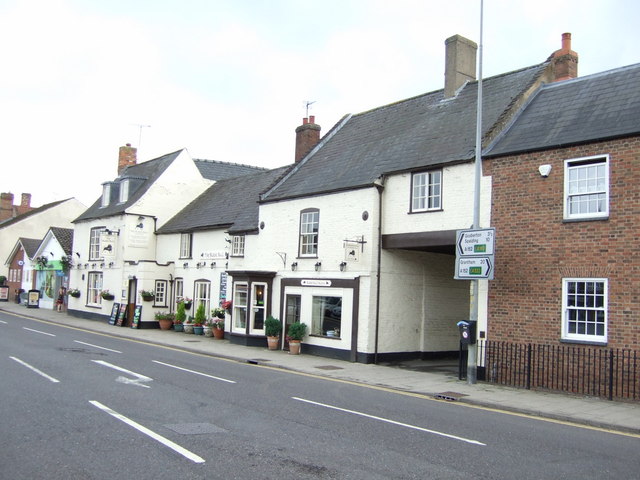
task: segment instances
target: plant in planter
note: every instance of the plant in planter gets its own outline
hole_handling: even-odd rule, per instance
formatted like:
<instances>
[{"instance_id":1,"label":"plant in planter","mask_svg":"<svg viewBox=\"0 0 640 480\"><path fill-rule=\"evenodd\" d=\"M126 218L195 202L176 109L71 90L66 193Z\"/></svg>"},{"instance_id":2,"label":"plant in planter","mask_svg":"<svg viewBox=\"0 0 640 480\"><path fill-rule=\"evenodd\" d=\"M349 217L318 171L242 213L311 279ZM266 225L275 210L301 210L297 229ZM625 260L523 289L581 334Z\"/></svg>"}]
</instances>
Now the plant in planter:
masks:
<instances>
[{"instance_id":1,"label":"plant in planter","mask_svg":"<svg viewBox=\"0 0 640 480\"><path fill-rule=\"evenodd\" d=\"M155 298L155 294L153 290L140 290L140 294L143 300L146 301L150 301L154 299Z\"/></svg>"},{"instance_id":2,"label":"plant in planter","mask_svg":"<svg viewBox=\"0 0 640 480\"><path fill-rule=\"evenodd\" d=\"M63 272L68 273L73 265L72 257L62 255L60 261Z\"/></svg>"},{"instance_id":3,"label":"plant in planter","mask_svg":"<svg viewBox=\"0 0 640 480\"><path fill-rule=\"evenodd\" d=\"M194 333L194 328L193 317L187 316L187 318L184 322L183 325L183 329L184 333L186 333L190 334Z\"/></svg>"},{"instance_id":4,"label":"plant in planter","mask_svg":"<svg viewBox=\"0 0 640 480\"><path fill-rule=\"evenodd\" d=\"M282 325L279 319L275 318L272 316L268 316L264 323L265 329L265 335L267 336L268 350L277 350L278 348L280 334L282 329Z\"/></svg>"},{"instance_id":5,"label":"plant in planter","mask_svg":"<svg viewBox=\"0 0 640 480\"><path fill-rule=\"evenodd\" d=\"M114 300L115 296L107 289L108 290L104 290L100 291L100 295L102 299L107 300Z\"/></svg>"},{"instance_id":6,"label":"plant in planter","mask_svg":"<svg viewBox=\"0 0 640 480\"><path fill-rule=\"evenodd\" d=\"M165 312L155 312L155 319L159 322L161 330L167 330L171 329L171 327L174 321L175 316L173 313Z\"/></svg>"},{"instance_id":7,"label":"plant in planter","mask_svg":"<svg viewBox=\"0 0 640 480\"><path fill-rule=\"evenodd\" d=\"M81 292L79 289L71 288L66 292L72 297L77 298L78 298L81 296Z\"/></svg>"},{"instance_id":8,"label":"plant in planter","mask_svg":"<svg viewBox=\"0 0 640 480\"><path fill-rule=\"evenodd\" d=\"M3 286L5 283L7 279L7 277L3 275L0 275L0 286Z\"/></svg>"},{"instance_id":9,"label":"plant in planter","mask_svg":"<svg viewBox=\"0 0 640 480\"><path fill-rule=\"evenodd\" d=\"M213 327L214 323L211 319L207 319L209 320L206 320L203 326L203 333L205 337L212 337L213 335Z\"/></svg>"},{"instance_id":10,"label":"plant in planter","mask_svg":"<svg viewBox=\"0 0 640 480\"><path fill-rule=\"evenodd\" d=\"M232 305L232 301L230 300L226 300L221 303L221 308L230 314L231 312Z\"/></svg>"},{"instance_id":11,"label":"plant in planter","mask_svg":"<svg viewBox=\"0 0 640 480\"><path fill-rule=\"evenodd\" d=\"M182 298L178 300L178 304L183 304L186 310L188 310L191 308L192 304L192 299L188 297L182 297Z\"/></svg>"},{"instance_id":12,"label":"plant in planter","mask_svg":"<svg viewBox=\"0 0 640 480\"><path fill-rule=\"evenodd\" d=\"M206 320L206 312L204 303L200 303L196 311L196 314L193 322L194 326L194 333L198 335L203 335L203 326Z\"/></svg>"},{"instance_id":13,"label":"plant in planter","mask_svg":"<svg viewBox=\"0 0 640 480\"><path fill-rule=\"evenodd\" d=\"M295 322L289 325L287 333L287 339L289 343L289 354L300 354L300 342L304 337L306 333L307 326L305 323Z\"/></svg>"},{"instance_id":14,"label":"plant in planter","mask_svg":"<svg viewBox=\"0 0 640 480\"><path fill-rule=\"evenodd\" d=\"M174 323L174 331L179 332L185 331L183 325L186 319L186 314L184 304L180 302L177 307L177 309L173 323Z\"/></svg>"}]
</instances>

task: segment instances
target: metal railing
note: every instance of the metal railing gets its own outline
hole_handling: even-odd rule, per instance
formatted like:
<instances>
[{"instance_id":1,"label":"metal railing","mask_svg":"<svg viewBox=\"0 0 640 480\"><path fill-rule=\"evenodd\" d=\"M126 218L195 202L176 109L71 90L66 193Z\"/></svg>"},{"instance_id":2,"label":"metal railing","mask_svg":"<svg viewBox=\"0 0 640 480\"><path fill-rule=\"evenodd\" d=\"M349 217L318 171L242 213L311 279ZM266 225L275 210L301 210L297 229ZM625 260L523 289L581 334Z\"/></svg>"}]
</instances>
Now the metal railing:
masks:
<instances>
[{"instance_id":1,"label":"metal railing","mask_svg":"<svg viewBox=\"0 0 640 480\"><path fill-rule=\"evenodd\" d=\"M529 389L555 391L606 398L610 400L640 400L640 352L636 350L567 345L522 344L497 341L478 341L478 379L497 384Z\"/></svg>"}]
</instances>

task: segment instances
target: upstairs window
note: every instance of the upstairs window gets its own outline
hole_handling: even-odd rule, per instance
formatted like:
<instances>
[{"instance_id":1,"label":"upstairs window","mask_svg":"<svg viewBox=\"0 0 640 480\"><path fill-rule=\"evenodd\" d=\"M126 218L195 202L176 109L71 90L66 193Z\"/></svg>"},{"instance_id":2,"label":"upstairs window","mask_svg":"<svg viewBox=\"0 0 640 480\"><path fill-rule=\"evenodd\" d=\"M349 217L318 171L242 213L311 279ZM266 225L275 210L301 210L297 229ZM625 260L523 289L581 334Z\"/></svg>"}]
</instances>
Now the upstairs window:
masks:
<instances>
[{"instance_id":1,"label":"upstairs window","mask_svg":"<svg viewBox=\"0 0 640 480\"><path fill-rule=\"evenodd\" d=\"M104 227L97 227L91 229L90 234L89 259L90 260L101 260L100 239L101 234L105 230Z\"/></svg>"},{"instance_id":2,"label":"upstairs window","mask_svg":"<svg viewBox=\"0 0 640 480\"><path fill-rule=\"evenodd\" d=\"M594 157L569 160L565 161L565 195L564 202L565 212L564 219L607 218L609 213L609 187L608 156L603 157Z\"/></svg>"},{"instance_id":3,"label":"upstairs window","mask_svg":"<svg viewBox=\"0 0 640 480\"><path fill-rule=\"evenodd\" d=\"M124 203L128 201L129 197L129 191L130 183L129 179L125 179L120 182L119 199L119 203Z\"/></svg>"},{"instance_id":4,"label":"upstairs window","mask_svg":"<svg viewBox=\"0 0 640 480\"><path fill-rule=\"evenodd\" d=\"M103 190L101 202L101 207L105 207L109 205L110 203L111 187L111 183L107 183L103 184Z\"/></svg>"},{"instance_id":5,"label":"upstairs window","mask_svg":"<svg viewBox=\"0 0 640 480\"><path fill-rule=\"evenodd\" d=\"M299 253L299 257L316 257L318 250L319 213L319 209L306 209L301 211L300 220Z\"/></svg>"},{"instance_id":6,"label":"upstairs window","mask_svg":"<svg viewBox=\"0 0 640 480\"><path fill-rule=\"evenodd\" d=\"M232 242L232 251L231 256L244 256L245 242L245 235L234 235Z\"/></svg>"},{"instance_id":7,"label":"upstairs window","mask_svg":"<svg viewBox=\"0 0 640 480\"><path fill-rule=\"evenodd\" d=\"M191 258L192 254L191 250L192 250L192 233L182 233L180 240L180 258Z\"/></svg>"},{"instance_id":8,"label":"upstairs window","mask_svg":"<svg viewBox=\"0 0 640 480\"><path fill-rule=\"evenodd\" d=\"M420 212L432 210L440 210L442 207L442 173L439 169L438 171L425 172L413 174L412 181L411 212Z\"/></svg>"}]
</instances>

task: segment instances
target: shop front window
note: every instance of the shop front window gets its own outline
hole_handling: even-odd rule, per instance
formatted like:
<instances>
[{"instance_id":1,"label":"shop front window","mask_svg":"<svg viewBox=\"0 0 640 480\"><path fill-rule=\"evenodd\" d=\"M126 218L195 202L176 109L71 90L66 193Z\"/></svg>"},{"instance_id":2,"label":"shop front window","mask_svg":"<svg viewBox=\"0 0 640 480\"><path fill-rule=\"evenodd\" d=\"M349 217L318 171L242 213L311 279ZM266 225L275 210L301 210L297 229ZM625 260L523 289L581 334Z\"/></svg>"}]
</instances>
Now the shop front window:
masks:
<instances>
[{"instance_id":1,"label":"shop front window","mask_svg":"<svg viewBox=\"0 0 640 480\"><path fill-rule=\"evenodd\" d=\"M342 298L337 296L312 296L312 317L311 334L316 335L334 337L340 337L342 310Z\"/></svg>"},{"instance_id":2,"label":"shop front window","mask_svg":"<svg viewBox=\"0 0 640 480\"><path fill-rule=\"evenodd\" d=\"M236 283L234 286L233 315L233 323L234 329L246 329L248 294L248 285L244 283Z\"/></svg>"}]
</instances>

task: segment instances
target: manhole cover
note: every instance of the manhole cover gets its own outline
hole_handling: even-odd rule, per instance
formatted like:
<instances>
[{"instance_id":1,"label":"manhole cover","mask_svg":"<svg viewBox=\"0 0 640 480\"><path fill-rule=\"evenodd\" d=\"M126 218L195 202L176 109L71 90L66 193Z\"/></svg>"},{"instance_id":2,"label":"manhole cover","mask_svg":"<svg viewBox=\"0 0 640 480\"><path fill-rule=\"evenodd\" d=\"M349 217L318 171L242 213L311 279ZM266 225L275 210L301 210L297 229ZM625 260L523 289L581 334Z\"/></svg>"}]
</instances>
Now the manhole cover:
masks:
<instances>
[{"instance_id":1,"label":"manhole cover","mask_svg":"<svg viewBox=\"0 0 640 480\"><path fill-rule=\"evenodd\" d=\"M186 423L182 424L168 424L163 426L170 429L177 433L186 435L203 434L219 433L226 432L226 430L215 425L208 423Z\"/></svg>"},{"instance_id":2,"label":"manhole cover","mask_svg":"<svg viewBox=\"0 0 640 480\"><path fill-rule=\"evenodd\" d=\"M339 370L344 368L342 367L334 366L330 365L326 365L324 366L316 366L315 368L323 370Z\"/></svg>"},{"instance_id":3,"label":"manhole cover","mask_svg":"<svg viewBox=\"0 0 640 480\"><path fill-rule=\"evenodd\" d=\"M434 395L435 398L443 400L452 401L456 401L460 399L460 398L468 395L456 392L452 392L448 391L449 392L445 392L439 393Z\"/></svg>"}]
</instances>

